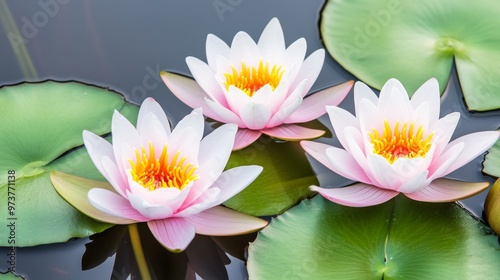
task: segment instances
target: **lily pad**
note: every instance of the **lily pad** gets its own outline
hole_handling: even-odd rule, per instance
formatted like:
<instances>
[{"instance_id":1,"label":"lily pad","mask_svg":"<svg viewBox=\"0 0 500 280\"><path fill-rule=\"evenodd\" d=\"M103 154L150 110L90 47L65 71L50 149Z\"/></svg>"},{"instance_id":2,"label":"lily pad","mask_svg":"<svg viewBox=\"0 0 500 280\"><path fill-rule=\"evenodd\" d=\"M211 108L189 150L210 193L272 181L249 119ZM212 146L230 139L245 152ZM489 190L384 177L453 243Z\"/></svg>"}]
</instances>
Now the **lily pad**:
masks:
<instances>
[{"instance_id":1,"label":"lily pad","mask_svg":"<svg viewBox=\"0 0 500 280\"><path fill-rule=\"evenodd\" d=\"M488 174L496 177L500 177L500 140L498 140L493 147L490 148L485 158L483 171Z\"/></svg>"},{"instance_id":2,"label":"lily pad","mask_svg":"<svg viewBox=\"0 0 500 280\"><path fill-rule=\"evenodd\" d=\"M485 0L471 2L448 0L439 1L427 0L418 1L404 0L377 0L371 1L349 0L329 0L322 11L321 26L321 33L328 52L345 68L367 84L378 89L390 78L396 78L402 82L411 94L429 78L434 77L438 79L441 89L445 88L454 60L456 65L465 100L469 109L481 111L500 108L500 67L500 34L497 30L500 23L500 2Z\"/></svg>"},{"instance_id":3,"label":"lily pad","mask_svg":"<svg viewBox=\"0 0 500 280\"><path fill-rule=\"evenodd\" d=\"M271 221L270 225L260 232L255 242L250 245L248 265L250 279L494 279L498 279L500 272L500 249L497 236L488 228L455 203L444 203L440 204L416 202L401 195L384 204L363 208L350 208L330 202L320 196L305 201Z\"/></svg>"},{"instance_id":4,"label":"lily pad","mask_svg":"<svg viewBox=\"0 0 500 280\"><path fill-rule=\"evenodd\" d=\"M242 165L259 165L264 168L262 173L258 176L256 180L241 192L224 203L224 205L241 212L256 216L263 216L279 214L283 212L304 198L311 194L308 186L318 184L316 176L298 142L276 142L267 136L261 136L258 140L248 147L237 151L233 151L226 167L227 169Z\"/></svg>"},{"instance_id":5,"label":"lily pad","mask_svg":"<svg viewBox=\"0 0 500 280\"><path fill-rule=\"evenodd\" d=\"M110 225L95 221L80 213L59 196L53 187L49 177L50 172L55 170L97 180L104 180L91 161L83 145L82 132L85 129L101 135L110 133L111 117L116 108L133 120L137 117L138 107L125 101L123 96L109 90L76 82L61 82L47 81L40 83L25 83L13 86L0 87L0 113L2 121L0 123L0 149L2 153L0 160L0 201L6 202L0 212L0 220L16 223L12 229L5 227L0 228L0 236L13 237L0 239L0 246L30 246L65 241L73 237L84 237L107 229ZM7 242L14 240L15 244Z\"/></svg>"}]
</instances>

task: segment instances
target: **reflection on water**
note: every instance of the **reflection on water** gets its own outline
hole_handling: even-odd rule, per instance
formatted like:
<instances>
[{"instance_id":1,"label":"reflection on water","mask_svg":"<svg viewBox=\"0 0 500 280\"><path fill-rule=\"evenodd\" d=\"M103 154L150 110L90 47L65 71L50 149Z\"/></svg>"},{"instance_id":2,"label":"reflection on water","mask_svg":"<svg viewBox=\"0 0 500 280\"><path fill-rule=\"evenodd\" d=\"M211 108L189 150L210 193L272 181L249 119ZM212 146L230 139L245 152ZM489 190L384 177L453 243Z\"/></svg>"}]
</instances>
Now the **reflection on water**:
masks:
<instances>
[{"instance_id":1,"label":"reflection on water","mask_svg":"<svg viewBox=\"0 0 500 280\"><path fill-rule=\"evenodd\" d=\"M203 1L152 1L148 2L96 1L47 0L29 3L14 1L8 2L14 20L19 28L19 36L0 29L0 84L11 84L26 80L15 56L20 54L20 46L24 46L29 54L39 79L76 80L107 87L125 94L130 102L139 103L148 96L155 97L175 123L191 110L175 98L158 78L160 69L189 75L184 59L188 56L204 58L206 34L213 33L228 43L238 31L243 30L256 38L272 17L278 17L283 27L288 44L303 36L308 42L308 53L322 47L318 28L319 14L323 1L317 0L294 2L279 0L229 1L225 0ZM65 243L17 249L17 272L34 279L139 279L138 273L126 227L116 226L98 235ZM196 279L195 273L206 279L247 279L244 265L245 247L256 235L216 238L197 236L187 250L180 254L172 254L162 248L142 225L140 230L149 265L158 279ZM474 131L498 129L499 111L472 115L465 109L455 70L443 101L442 116L454 110L463 114L453 138ZM327 56L323 70L313 88L314 91L355 78ZM452 178L473 181L493 180L479 173L482 159L480 158L451 174ZM351 182L330 172L320 165L313 164L322 185L344 185ZM482 211L485 193L464 201L465 206L479 217ZM353 111L352 93L340 106ZM321 141L336 145L340 145L333 137ZM0 261L0 271L7 271L7 263ZM0 248L0 255L5 256L8 248ZM319 119L331 129L325 116ZM231 258L229 273L224 269ZM8 43L14 39L14 50Z\"/></svg>"}]
</instances>

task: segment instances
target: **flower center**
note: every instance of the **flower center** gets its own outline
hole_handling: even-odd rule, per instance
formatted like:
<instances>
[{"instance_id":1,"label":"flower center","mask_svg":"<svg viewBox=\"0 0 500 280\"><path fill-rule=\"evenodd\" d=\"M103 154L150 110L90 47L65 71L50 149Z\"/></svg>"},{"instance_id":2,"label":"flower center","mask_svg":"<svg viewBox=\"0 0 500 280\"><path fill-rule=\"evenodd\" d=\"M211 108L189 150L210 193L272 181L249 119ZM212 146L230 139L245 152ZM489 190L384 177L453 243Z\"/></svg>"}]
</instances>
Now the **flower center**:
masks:
<instances>
[{"instance_id":1,"label":"flower center","mask_svg":"<svg viewBox=\"0 0 500 280\"><path fill-rule=\"evenodd\" d=\"M382 135L375 129L373 129L373 133L368 133L370 137L373 148L373 152L386 158L391 164L399 158L407 158L424 157L431 147L431 140L434 133L432 133L424 139L423 136L423 129L421 125L415 132L415 125L413 122L408 129L408 124L404 123L400 131L399 126L399 122L397 122L393 131L386 120L384 123L384 130Z\"/></svg>"},{"instance_id":2,"label":"flower center","mask_svg":"<svg viewBox=\"0 0 500 280\"><path fill-rule=\"evenodd\" d=\"M257 91L268 83L273 91L279 84L284 72L282 66L274 65L270 70L269 63L264 63L261 59L258 66L259 67L248 67L243 61L241 64L241 70L238 72L236 68L232 66L232 73L224 73L226 80L224 83L227 91L231 85L240 89L246 94L251 97Z\"/></svg>"},{"instance_id":3,"label":"flower center","mask_svg":"<svg viewBox=\"0 0 500 280\"><path fill-rule=\"evenodd\" d=\"M175 153L170 161L168 160L169 156L167 148L167 145L164 145L162 152L159 158L156 158L153 144L150 141L149 146L149 158L144 147L141 147L141 151L135 149L136 157L135 163L133 160L129 160L131 167L131 172L133 180L140 184L151 191L160 188L177 188L181 190L191 182L198 179L198 175L194 173L197 167L190 163L185 164L186 157L179 158L180 151Z\"/></svg>"}]
</instances>

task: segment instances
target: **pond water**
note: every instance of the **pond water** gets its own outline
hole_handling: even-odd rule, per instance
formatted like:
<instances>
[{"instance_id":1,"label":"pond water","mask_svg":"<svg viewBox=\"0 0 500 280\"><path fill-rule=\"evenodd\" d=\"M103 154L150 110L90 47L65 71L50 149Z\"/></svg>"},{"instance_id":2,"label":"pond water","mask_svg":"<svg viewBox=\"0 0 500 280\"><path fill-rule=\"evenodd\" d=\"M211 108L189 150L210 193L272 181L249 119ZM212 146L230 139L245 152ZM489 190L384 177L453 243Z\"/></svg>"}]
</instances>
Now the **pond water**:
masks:
<instances>
[{"instance_id":1,"label":"pond water","mask_svg":"<svg viewBox=\"0 0 500 280\"><path fill-rule=\"evenodd\" d=\"M190 75L184 57L193 55L205 61L205 42L207 34L212 33L229 43L238 31L243 30L256 39L271 18L278 17L285 32L287 46L301 36L307 39L309 53L323 47L319 33L319 13L324 3L319 0L300 1L278 0L270 2L265 0L161 1L136 2L104 1L42 0L38 2L9 1L8 5L13 19L19 28L21 37L15 37L8 31L0 30L0 85L51 79L63 81L74 80L107 87L124 94L129 101L138 104L147 97L154 97L163 107L174 124L191 110L170 93L159 77L160 69ZM89 238L74 240L64 243L17 249L17 273L31 279L139 279L126 227L116 227ZM160 248L153 238L148 238L148 231L140 227L145 249L149 253L150 266L155 268L158 279L196 279L195 273L206 279L247 279L243 258L245 246L255 238L255 234L238 237L222 238L197 237L187 251L181 254L171 254ZM443 101L442 115L459 110L462 116L454 137L480 130L493 130L498 128L499 112L469 113L465 107L455 70L453 70ZM327 55L324 67L312 90L314 91L355 78ZM482 157L447 176L464 181L493 181L480 173ZM325 167L313 162L314 168L322 185L344 185L350 182L328 171ZM21 44L26 47L36 72L25 76L16 59L21 53ZM481 217L485 192L462 202L476 216ZM8 270L4 258L8 249L0 248L0 271ZM353 99L351 94L339 105L352 111ZM320 141L339 145L334 138ZM320 121L331 128L325 115ZM17 41L14 50L9 43L9 39ZM223 267L230 259L232 263L227 266L227 277ZM232 255L229 259L224 252L228 252Z\"/></svg>"}]
</instances>

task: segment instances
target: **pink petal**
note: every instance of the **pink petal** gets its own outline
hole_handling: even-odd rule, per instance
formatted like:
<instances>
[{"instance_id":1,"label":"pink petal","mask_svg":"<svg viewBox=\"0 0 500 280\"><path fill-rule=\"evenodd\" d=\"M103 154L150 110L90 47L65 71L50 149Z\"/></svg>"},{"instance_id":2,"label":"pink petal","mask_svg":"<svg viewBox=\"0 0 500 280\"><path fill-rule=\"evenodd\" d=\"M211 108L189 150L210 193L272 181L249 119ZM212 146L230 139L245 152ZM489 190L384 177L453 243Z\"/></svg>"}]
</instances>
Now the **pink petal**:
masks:
<instances>
[{"instance_id":1,"label":"pink petal","mask_svg":"<svg viewBox=\"0 0 500 280\"><path fill-rule=\"evenodd\" d=\"M113 187L117 192L119 194L124 197L126 197L125 193L128 188L128 182L123 180L122 174L120 174L120 172L114 161L108 157L103 157L101 161L102 167L104 172L101 172L102 174Z\"/></svg>"},{"instance_id":2,"label":"pink petal","mask_svg":"<svg viewBox=\"0 0 500 280\"><path fill-rule=\"evenodd\" d=\"M133 208L137 210L141 215L145 217L149 220L158 219L163 219L168 218L173 216L175 210L170 207L166 205L158 204L152 204L142 197L138 195L132 193L128 193L128 197L129 201ZM173 199L170 201L171 203L182 202Z\"/></svg>"},{"instance_id":3,"label":"pink petal","mask_svg":"<svg viewBox=\"0 0 500 280\"><path fill-rule=\"evenodd\" d=\"M398 192L381 189L374 186L362 183L358 183L353 185L341 188L331 188L327 189L314 186L310 186L310 190L319 192L322 196L331 201L342 205L354 207L363 207L381 204L398 195Z\"/></svg>"},{"instance_id":4,"label":"pink petal","mask_svg":"<svg viewBox=\"0 0 500 280\"><path fill-rule=\"evenodd\" d=\"M308 92L316 80L323 66L324 61L325 53L324 49L318 49L306 58L303 63L296 78L294 83L291 84L291 88L295 88L301 81L306 79L307 81L304 92Z\"/></svg>"},{"instance_id":5,"label":"pink petal","mask_svg":"<svg viewBox=\"0 0 500 280\"><path fill-rule=\"evenodd\" d=\"M284 140L289 140L293 141L294 140L311 139L320 137L326 132L322 130L311 129L304 127L292 124L284 124L279 126L271 128L261 129L261 132L272 137Z\"/></svg>"},{"instance_id":6,"label":"pink petal","mask_svg":"<svg viewBox=\"0 0 500 280\"><path fill-rule=\"evenodd\" d=\"M191 72L191 73L198 84L203 90L211 99L220 103L224 106L228 105L227 104L225 96L220 84L216 81L215 76L214 70L210 68L207 64L197 58L193 57L186 57L186 63Z\"/></svg>"},{"instance_id":7,"label":"pink petal","mask_svg":"<svg viewBox=\"0 0 500 280\"><path fill-rule=\"evenodd\" d=\"M242 120L246 127L250 129L261 129L265 127L271 117L271 111L265 105L256 103L249 103L243 107L239 113Z\"/></svg>"},{"instance_id":8,"label":"pink petal","mask_svg":"<svg viewBox=\"0 0 500 280\"><path fill-rule=\"evenodd\" d=\"M140 148L142 143L141 142L141 138L136 129L128 120L117 111L114 112L112 119L112 134L113 148L117 165L124 180L126 179L124 174L126 173L126 169L128 169L128 159L135 159L135 153L133 148Z\"/></svg>"},{"instance_id":9,"label":"pink petal","mask_svg":"<svg viewBox=\"0 0 500 280\"><path fill-rule=\"evenodd\" d=\"M413 108L417 108L421 105L425 103L429 106L429 112L428 117L431 124L435 122L439 119L440 109L440 94L439 85L437 79L432 78L427 81L421 86L417 90L413 95L410 101L413 107Z\"/></svg>"},{"instance_id":10,"label":"pink petal","mask_svg":"<svg viewBox=\"0 0 500 280\"><path fill-rule=\"evenodd\" d=\"M465 144L465 148L454 163L444 172L442 176L444 176L452 172L466 164L493 146L498 139L500 135L500 131L483 131L469 134L461 137L449 143L446 149L445 147L444 153L451 147L456 144L462 142Z\"/></svg>"},{"instance_id":11,"label":"pink petal","mask_svg":"<svg viewBox=\"0 0 500 280\"><path fill-rule=\"evenodd\" d=\"M426 185L428 172L427 170L423 170L416 175L412 177L401 185L397 190L399 192L408 193L412 193L422 188Z\"/></svg>"},{"instance_id":12,"label":"pink petal","mask_svg":"<svg viewBox=\"0 0 500 280\"><path fill-rule=\"evenodd\" d=\"M406 196L414 200L420 201L431 202L451 202L466 198L474 195L486 189L490 185L486 182L478 183L472 183L453 180L445 179L437 179L432 182L426 187L418 191L411 193L405 193Z\"/></svg>"},{"instance_id":13,"label":"pink petal","mask_svg":"<svg viewBox=\"0 0 500 280\"><path fill-rule=\"evenodd\" d=\"M245 214L220 206L216 206L195 215L192 215L185 218L190 224L194 226L196 233L205 235L218 236L227 236L243 234L253 232L267 225L267 221Z\"/></svg>"},{"instance_id":14,"label":"pink petal","mask_svg":"<svg viewBox=\"0 0 500 280\"><path fill-rule=\"evenodd\" d=\"M260 137L262 133L261 132L257 130L252 130L243 128L239 128L237 132L235 139L233 150L237 150L242 149L248 146L254 142Z\"/></svg>"},{"instance_id":15,"label":"pink petal","mask_svg":"<svg viewBox=\"0 0 500 280\"><path fill-rule=\"evenodd\" d=\"M189 222L182 218L171 218L167 219L149 221L148 226L151 232L158 241L165 247L169 250L173 252L179 252L184 251L193 239L195 235L195 229Z\"/></svg>"},{"instance_id":16,"label":"pink petal","mask_svg":"<svg viewBox=\"0 0 500 280\"><path fill-rule=\"evenodd\" d=\"M128 200L121 196L117 194L107 190L96 188L89 190L88 194L89 202L96 208L101 211L105 213L113 216L120 217L137 221L141 222L150 220L149 219L140 214L137 210L133 208Z\"/></svg>"},{"instance_id":17,"label":"pink petal","mask_svg":"<svg viewBox=\"0 0 500 280\"><path fill-rule=\"evenodd\" d=\"M258 46L262 53L262 55L266 60L275 58L279 61L281 60L280 56L285 52L285 44L284 35L280 24L278 18L273 18L266 26L263 31L258 41Z\"/></svg>"},{"instance_id":18,"label":"pink petal","mask_svg":"<svg viewBox=\"0 0 500 280\"><path fill-rule=\"evenodd\" d=\"M326 105L338 105L343 100L350 90L353 84L353 81L349 81L342 84L325 89L316 93L310 95L305 98L301 106L286 119L284 123L300 123L309 121L318 118L322 115L326 113Z\"/></svg>"},{"instance_id":19,"label":"pink petal","mask_svg":"<svg viewBox=\"0 0 500 280\"><path fill-rule=\"evenodd\" d=\"M161 72L161 77L163 81L172 93L185 104L192 108L202 107L204 115L217 120L219 119L217 114L215 114L209 106L208 107L205 101L205 98L209 97L198 84L195 80L179 75L167 72Z\"/></svg>"},{"instance_id":20,"label":"pink petal","mask_svg":"<svg viewBox=\"0 0 500 280\"><path fill-rule=\"evenodd\" d=\"M460 117L460 112L454 112L447 115L440 119L432 125L429 129L428 133L434 132L433 142L436 146L434 155L439 156L448 144L459 121Z\"/></svg>"},{"instance_id":21,"label":"pink petal","mask_svg":"<svg viewBox=\"0 0 500 280\"><path fill-rule=\"evenodd\" d=\"M428 168L429 172L428 180L433 180L444 176L446 171L456 160L460 155L465 147L463 142L449 147L447 150L438 157L433 159L433 160Z\"/></svg>"},{"instance_id":22,"label":"pink petal","mask_svg":"<svg viewBox=\"0 0 500 280\"><path fill-rule=\"evenodd\" d=\"M333 147L329 145L317 142L307 141L300 141L300 144L305 151L315 159L326 167L333 171L335 167L334 166L329 159L326 154L326 150Z\"/></svg>"},{"instance_id":23,"label":"pink petal","mask_svg":"<svg viewBox=\"0 0 500 280\"><path fill-rule=\"evenodd\" d=\"M206 55L208 64L212 69L216 69L217 61L217 56L221 56L225 57L229 55L230 49L229 47L226 43L216 36L212 34L208 34L206 41Z\"/></svg>"},{"instance_id":24,"label":"pink petal","mask_svg":"<svg viewBox=\"0 0 500 280\"><path fill-rule=\"evenodd\" d=\"M166 134L169 135L171 130L169 121L164 111L158 102L156 102L153 98L149 97L145 99L140 107L138 117L137 125L137 129L141 134L147 129L142 129L143 121L142 121L147 115L151 114L155 116L158 121L162 126Z\"/></svg>"},{"instance_id":25,"label":"pink petal","mask_svg":"<svg viewBox=\"0 0 500 280\"><path fill-rule=\"evenodd\" d=\"M331 170L340 175L351 180L356 181L362 182L368 184L372 183L364 171L361 167L352 156L345 150L334 147L331 147L326 150L327 157L331 165Z\"/></svg>"},{"instance_id":26,"label":"pink petal","mask_svg":"<svg viewBox=\"0 0 500 280\"><path fill-rule=\"evenodd\" d=\"M217 203L222 195L222 191L218 188L209 188L206 190L193 201L189 204L186 204L179 208L177 213L174 214L175 217L186 217L195 214L197 214L208 209L220 204L221 203Z\"/></svg>"}]
</instances>

